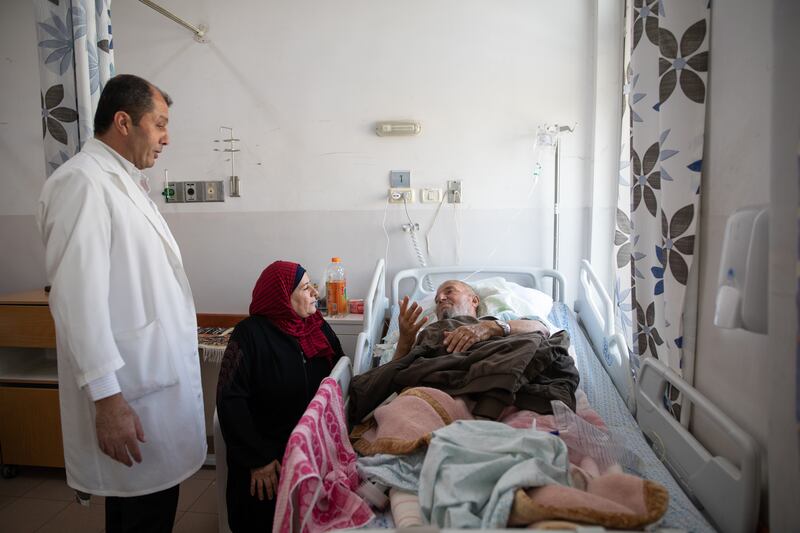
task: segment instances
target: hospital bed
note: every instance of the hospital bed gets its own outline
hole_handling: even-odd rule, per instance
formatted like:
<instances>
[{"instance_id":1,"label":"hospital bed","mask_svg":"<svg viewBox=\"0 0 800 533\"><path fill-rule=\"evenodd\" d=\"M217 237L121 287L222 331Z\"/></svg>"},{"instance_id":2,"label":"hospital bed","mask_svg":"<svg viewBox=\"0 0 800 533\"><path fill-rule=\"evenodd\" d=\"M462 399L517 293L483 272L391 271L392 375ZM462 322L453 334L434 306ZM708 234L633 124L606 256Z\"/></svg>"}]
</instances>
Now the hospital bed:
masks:
<instances>
[{"instance_id":1,"label":"hospital bed","mask_svg":"<svg viewBox=\"0 0 800 533\"><path fill-rule=\"evenodd\" d=\"M341 359L331 375L340 383L345 398L352 376L372 368L374 349L381 339L385 316L391 316L387 336L397 329L400 299L407 294L413 300L422 302L443 280L468 278L472 281L499 276L523 286L543 290L555 286L557 296L548 319L569 333L577 366L581 373L581 387L592 405L615 435L623 437L625 446L641 458L642 476L662 484L670 493L669 509L659 525L660 531L701 531L750 532L756 528L760 490L760 459L755 441L707 399L657 360L645 359L634 380L625 340L615 329L613 303L587 261L583 261L580 269L578 293L573 312L564 302L566 282L560 273L547 269L511 267L433 267L405 270L398 273L392 283L390 303L385 296L385 268L379 259L365 301L364 331L359 335L354 360ZM711 453L668 412L664 400L668 384L683 393L685 407L698 412L724 436L730 445L726 457ZM217 463L220 531L227 531L227 516L225 512L225 461L221 458ZM224 458L224 444L215 419L215 447Z\"/></svg>"}]
</instances>

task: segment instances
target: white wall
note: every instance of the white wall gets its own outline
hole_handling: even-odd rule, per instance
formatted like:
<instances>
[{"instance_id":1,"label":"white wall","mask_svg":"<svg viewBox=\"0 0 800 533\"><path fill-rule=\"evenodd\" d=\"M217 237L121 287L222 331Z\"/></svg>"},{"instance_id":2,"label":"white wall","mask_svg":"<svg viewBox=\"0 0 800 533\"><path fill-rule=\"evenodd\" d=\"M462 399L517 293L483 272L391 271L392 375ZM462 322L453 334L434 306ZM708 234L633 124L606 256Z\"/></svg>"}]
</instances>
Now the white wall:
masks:
<instances>
[{"instance_id":1,"label":"white wall","mask_svg":"<svg viewBox=\"0 0 800 533\"><path fill-rule=\"evenodd\" d=\"M613 296L616 269L616 258L613 253L616 215L619 188L618 181L621 154L620 150L622 103L621 93L622 89L624 20L625 13L624 2L616 0L597 0L596 8L595 40L596 44L595 79L595 115L592 152L593 156L593 178L591 220L589 235L590 247L589 259L595 272Z\"/></svg>"},{"instance_id":2,"label":"white wall","mask_svg":"<svg viewBox=\"0 0 800 533\"><path fill-rule=\"evenodd\" d=\"M32 217L36 199L43 182L45 168L42 144L41 108L37 61L38 55L35 29L33 25L33 5L28 2L4 2L0 19L0 123L0 210L0 274L0 293L41 287L45 276L43 248Z\"/></svg>"},{"instance_id":3,"label":"white wall","mask_svg":"<svg viewBox=\"0 0 800 533\"><path fill-rule=\"evenodd\" d=\"M372 267L386 246L382 224L390 169L411 169L413 187L444 187L446 179L463 179L464 201L457 212L451 205L443 208L434 231L433 263L550 265L552 245L552 179L544 179L532 190L533 146L537 124L578 122L578 131L563 140L561 240L561 262L569 279L576 280L578 260L589 255L597 43L617 42L620 35L597 34L595 7L583 1L556 2L452 0L393 3L364 0L290 2L242 0L228 2L165 0L162 5L191 22L210 25L209 44L196 43L189 32L137 2L114 2L112 17L117 72L133 72L153 81L174 96L170 125L171 143L150 173L154 185L161 185L164 168L176 180L224 179L230 168L215 148L220 125L234 126L243 148L236 160L243 197L220 204L160 205L181 246L199 311L243 312L254 280L267 262L279 258L299 260L318 277L333 254L342 256L350 272L350 293L354 298L365 292ZM9 193L0 196L0 246L14 251L19 258L0 264L0 292L32 288L43 284L42 252L32 217L43 176L38 107L39 83L32 7L16 1L0 22L0 39L8 57L0 66L3 89L16 97L0 100L0 152L4 161L0 176ZM406 218L401 206L389 206L386 220L391 242L388 255L390 272L416 265L409 239L398 227ZM422 122L422 135L411 138L379 138L370 131L375 120L409 118ZM408 211L426 232L434 212L434 206L413 204Z\"/></svg>"},{"instance_id":4,"label":"white wall","mask_svg":"<svg viewBox=\"0 0 800 533\"><path fill-rule=\"evenodd\" d=\"M723 234L728 216L744 205L768 204L770 200L769 172L771 127L772 79L770 74L772 46L770 10L745 0L714 4L711 19L711 49L707 114L707 130L702 191L701 220L700 292L695 385L732 415L763 444L767 442L766 401L767 370L766 363L767 337L741 330L726 330L712 326ZM722 436L708 435L709 439L721 440ZM742 105L742 102L758 102L758 105Z\"/></svg>"},{"instance_id":5,"label":"white wall","mask_svg":"<svg viewBox=\"0 0 800 533\"><path fill-rule=\"evenodd\" d=\"M797 28L800 23L800 4L794 0L776 0L772 14L774 53L772 75L773 83L771 172L770 181L771 221L770 225L769 314L770 332L767 349L768 385L768 474L770 482L769 515L772 531L800 531L800 449L798 435L800 424L800 397L797 389L800 379L798 372L798 274L798 224L800 192L798 173L800 169L800 109L796 101L800 88L800 59L797 54L800 44Z\"/></svg>"},{"instance_id":6,"label":"white wall","mask_svg":"<svg viewBox=\"0 0 800 533\"><path fill-rule=\"evenodd\" d=\"M791 2L753 2L738 0L712 4L710 68L701 214L701 245L695 386L756 438L764 453L764 477L770 476L770 505L764 511L775 531L795 530L798 524L797 421L793 419L794 398L793 361L796 321L794 272L797 250L797 137L800 126L797 108L797 60L791 50L797 50L797 7L785 10ZM770 290L770 336L714 327L713 319L722 241L727 217L739 207L771 203ZM726 436L714 432L699 415L693 426L699 438L717 450L725 450Z\"/></svg>"}]
</instances>

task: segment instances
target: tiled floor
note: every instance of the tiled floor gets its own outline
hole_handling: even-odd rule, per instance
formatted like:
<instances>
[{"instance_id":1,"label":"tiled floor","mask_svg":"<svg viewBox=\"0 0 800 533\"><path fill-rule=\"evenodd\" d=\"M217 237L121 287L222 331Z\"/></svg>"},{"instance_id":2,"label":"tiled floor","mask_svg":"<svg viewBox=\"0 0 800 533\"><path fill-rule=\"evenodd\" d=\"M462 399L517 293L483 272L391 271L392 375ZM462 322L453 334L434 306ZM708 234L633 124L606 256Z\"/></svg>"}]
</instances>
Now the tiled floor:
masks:
<instances>
[{"instance_id":1,"label":"tiled floor","mask_svg":"<svg viewBox=\"0 0 800 533\"><path fill-rule=\"evenodd\" d=\"M12 479L0 479L0 531L18 533L36 532L49 533L99 533L104 531L104 498L92 497L90 507L85 507L75 503L73 490L66 485L64 469L21 467L18 476ZM179 501L174 533L209 533L218 531L215 472L212 467L202 469L181 484Z\"/></svg>"}]
</instances>

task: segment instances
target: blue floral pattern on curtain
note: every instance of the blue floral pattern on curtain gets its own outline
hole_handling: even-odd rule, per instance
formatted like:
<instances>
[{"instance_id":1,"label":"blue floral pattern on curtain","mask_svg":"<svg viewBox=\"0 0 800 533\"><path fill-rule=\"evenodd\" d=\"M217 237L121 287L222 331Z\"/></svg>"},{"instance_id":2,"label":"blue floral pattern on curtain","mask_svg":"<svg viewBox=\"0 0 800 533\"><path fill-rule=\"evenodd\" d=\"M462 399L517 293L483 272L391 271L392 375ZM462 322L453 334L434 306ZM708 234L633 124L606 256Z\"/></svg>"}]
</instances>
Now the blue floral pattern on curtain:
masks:
<instances>
[{"instance_id":1,"label":"blue floral pattern on curtain","mask_svg":"<svg viewBox=\"0 0 800 533\"><path fill-rule=\"evenodd\" d=\"M114 74L110 4L111 0L34 0L35 10L41 86L42 126L47 176L79 151L86 140L92 137L94 112L103 86Z\"/></svg>"},{"instance_id":2,"label":"blue floral pattern on curtain","mask_svg":"<svg viewBox=\"0 0 800 533\"><path fill-rule=\"evenodd\" d=\"M628 342L633 371L637 371L642 357L656 357L691 383L695 357L683 343L684 315L687 309L687 291L695 281L692 275L698 230L708 64L710 8L707 1L661 0L630 0L627 6L625 60L624 108L615 243L616 274L615 293L617 325Z\"/></svg>"}]
</instances>

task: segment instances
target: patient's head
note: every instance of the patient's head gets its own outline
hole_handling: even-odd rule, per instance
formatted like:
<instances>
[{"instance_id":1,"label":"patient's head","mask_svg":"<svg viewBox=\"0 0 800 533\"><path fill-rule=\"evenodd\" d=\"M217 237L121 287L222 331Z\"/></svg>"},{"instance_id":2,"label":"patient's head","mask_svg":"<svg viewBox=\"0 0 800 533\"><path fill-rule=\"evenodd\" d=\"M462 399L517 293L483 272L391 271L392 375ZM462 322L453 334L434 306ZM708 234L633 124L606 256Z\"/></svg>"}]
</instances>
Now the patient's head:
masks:
<instances>
[{"instance_id":1,"label":"patient's head","mask_svg":"<svg viewBox=\"0 0 800 533\"><path fill-rule=\"evenodd\" d=\"M447 280L438 287L435 298L436 308L436 314L438 319L451 318L457 316L470 316L477 317L477 309L480 301L478 296L468 284L458 280Z\"/></svg>"}]
</instances>

